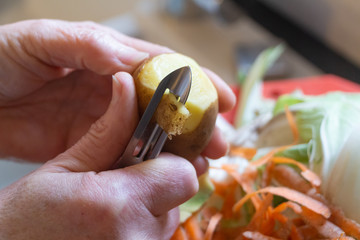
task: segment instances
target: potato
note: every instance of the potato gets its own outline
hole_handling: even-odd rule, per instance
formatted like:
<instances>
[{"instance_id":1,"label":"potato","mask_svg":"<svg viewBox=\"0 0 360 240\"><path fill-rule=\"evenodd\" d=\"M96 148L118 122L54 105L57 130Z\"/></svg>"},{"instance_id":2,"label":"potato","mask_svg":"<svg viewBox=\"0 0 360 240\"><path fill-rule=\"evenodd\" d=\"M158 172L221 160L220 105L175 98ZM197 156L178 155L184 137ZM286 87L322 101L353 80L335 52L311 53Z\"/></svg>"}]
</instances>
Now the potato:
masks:
<instances>
[{"instance_id":1,"label":"potato","mask_svg":"<svg viewBox=\"0 0 360 240\"><path fill-rule=\"evenodd\" d=\"M154 119L170 136L164 147L165 151L170 152L191 160L200 154L208 143L211 137L215 124L218 111L218 99L217 92L211 81L194 60L178 53L172 53L168 54L162 54L154 57L147 60L135 71L134 76L140 112L144 112L160 81L171 72L181 67L190 66L192 73L192 83L190 93L185 106L179 102L173 94L165 94L155 114Z\"/></svg>"}]
</instances>

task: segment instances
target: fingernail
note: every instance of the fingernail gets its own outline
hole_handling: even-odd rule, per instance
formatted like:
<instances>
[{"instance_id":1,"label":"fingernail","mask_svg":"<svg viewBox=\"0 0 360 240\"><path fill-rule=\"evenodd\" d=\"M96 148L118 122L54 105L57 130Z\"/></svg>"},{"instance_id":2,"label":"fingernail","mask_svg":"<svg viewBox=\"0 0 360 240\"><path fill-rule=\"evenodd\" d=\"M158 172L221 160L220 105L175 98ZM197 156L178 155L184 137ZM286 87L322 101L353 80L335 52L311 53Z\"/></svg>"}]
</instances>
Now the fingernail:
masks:
<instances>
[{"instance_id":1,"label":"fingernail","mask_svg":"<svg viewBox=\"0 0 360 240\"><path fill-rule=\"evenodd\" d=\"M112 75L112 78L113 82L114 82L119 85L120 85L120 83L118 79L117 79L115 75Z\"/></svg>"},{"instance_id":2,"label":"fingernail","mask_svg":"<svg viewBox=\"0 0 360 240\"><path fill-rule=\"evenodd\" d=\"M117 75L112 75L113 84L112 99L111 101L114 102L118 101L119 97L119 92L121 91L122 85L120 82L120 80L115 76Z\"/></svg>"},{"instance_id":3,"label":"fingernail","mask_svg":"<svg viewBox=\"0 0 360 240\"><path fill-rule=\"evenodd\" d=\"M132 58L133 63L137 63L141 62L150 56L149 55L148 53L136 51Z\"/></svg>"}]
</instances>

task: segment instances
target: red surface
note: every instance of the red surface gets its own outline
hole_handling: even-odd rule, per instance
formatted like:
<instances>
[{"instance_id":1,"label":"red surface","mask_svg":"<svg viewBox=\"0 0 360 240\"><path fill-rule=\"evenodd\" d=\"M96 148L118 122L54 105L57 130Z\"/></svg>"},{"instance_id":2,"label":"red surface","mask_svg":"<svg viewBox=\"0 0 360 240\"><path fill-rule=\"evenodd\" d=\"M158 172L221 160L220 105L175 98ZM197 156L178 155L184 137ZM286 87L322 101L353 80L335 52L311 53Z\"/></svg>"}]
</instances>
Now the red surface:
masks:
<instances>
[{"instance_id":1,"label":"red surface","mask_svg":"<svg viewBox=\"0 0 360 240\"><path fill-rule=\"evenodd\" d=\"M303 93L307 95L317 95L332 91L356 92L360 92L360 85L356 83L350 81L334 75L324 75L320 76L298 79L284 80L268 81L264 82L264 86L263 93L266 98L276 98L283 94L290 93L298 89L302 90Z\"/></svg>"},{"instance_id":2,"label":"red surface","mask_svg":"<svg viewBox=\"0 0 360 240\"><path fill-rule=\"evenodd\" d=\"M334 75L322 75L313 77L297 79L275 80L269 81L265 81L263 87L263 94L265 98L269 98L276 99L280 96L284 94L291 93L296 90L301 90L304 94L309 95L318 95L326 93L332 91L355 92L360 92L360 85L356 83L350 81ZM222 115L232 123L235 116L235 108L231 111ZM233 90L238 97L240 92L239 87L234 86Z\"/></svg>"}]
</instances>

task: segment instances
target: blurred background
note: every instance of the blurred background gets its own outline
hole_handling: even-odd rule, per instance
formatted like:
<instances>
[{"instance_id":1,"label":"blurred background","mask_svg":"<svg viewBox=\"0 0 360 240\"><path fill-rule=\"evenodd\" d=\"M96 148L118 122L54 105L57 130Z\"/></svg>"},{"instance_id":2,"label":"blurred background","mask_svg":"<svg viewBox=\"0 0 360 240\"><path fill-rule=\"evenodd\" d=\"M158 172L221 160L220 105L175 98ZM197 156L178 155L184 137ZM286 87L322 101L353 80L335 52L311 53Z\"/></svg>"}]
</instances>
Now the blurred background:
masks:
<instances>
[{"instance_id":1,"label":"blurred background","mask_svg":"<svg viewBox=\"0 0 360 240\"><path fill-rule=\"evenodd\" d=\"M0 0L0 25L28 19L49 18L77 21L90 20L107 25L129 35L167 46L177 51L192 57L202 65L211 69L217 73L229 84L236 84L239 71L246 72L256 55L264 48L282 43L286 46L286 51L267 76L268 79L301 78L325 74L334 74L350 80L360 83L360 31L358 25L360 21L360 2L356 0L286 0L133 0L129 1L121 0L64 0L60 1L50 0ZM14 162L0 161L0 188L5 186L39 165L20 165Z\"/></svg>"}]
</instances>

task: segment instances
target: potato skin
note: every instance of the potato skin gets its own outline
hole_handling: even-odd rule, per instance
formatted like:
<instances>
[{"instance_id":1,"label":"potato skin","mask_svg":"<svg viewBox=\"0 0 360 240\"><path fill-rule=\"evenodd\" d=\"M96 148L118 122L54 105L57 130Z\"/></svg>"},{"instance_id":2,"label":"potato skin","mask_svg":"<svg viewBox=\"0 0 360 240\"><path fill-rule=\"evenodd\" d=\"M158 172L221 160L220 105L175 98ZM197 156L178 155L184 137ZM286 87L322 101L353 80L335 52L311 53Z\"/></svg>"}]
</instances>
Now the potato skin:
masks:
<instances>
[{"instance_id":1,"label":"potato skin","mask_svg":"<svg viewBox=\"0 0 360 240\"><path fill-rule=\"evenodd\" d=\"M209 142L212 136L213 131L215 127L216 120L218 113L218 99L216 99L208 108L204 113L203 117L198 125L192 132L186 133L172 137L166 141L163 151L172 153L176 155L180 156L190 161L193 160L200 155ZM152 58L147 59L134 71L133 76L135 83L139 108L139 112L140 116L143 114L146 108L152 97L146 89L139 83L138 79L141 72L144 67Z\"/></svg>"},{"instance_id":2,"label":"potato skin","mask_svg":"<svg viewBox=\"0 0 360 240\"><path fill-rule=\"evenodd\" d=\"M203 117L200 123L196 129L192 132L179 135L172 137L172 140L168 139L165 145L163 150L177 155L189 160L193 160L200 155L211 139L212 133L215 127L216 120L218 112L218 101L214 101L210 106L205 112Z\"/></svg>"}]
</instances>

